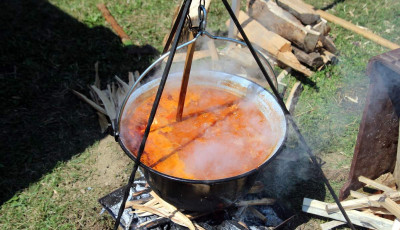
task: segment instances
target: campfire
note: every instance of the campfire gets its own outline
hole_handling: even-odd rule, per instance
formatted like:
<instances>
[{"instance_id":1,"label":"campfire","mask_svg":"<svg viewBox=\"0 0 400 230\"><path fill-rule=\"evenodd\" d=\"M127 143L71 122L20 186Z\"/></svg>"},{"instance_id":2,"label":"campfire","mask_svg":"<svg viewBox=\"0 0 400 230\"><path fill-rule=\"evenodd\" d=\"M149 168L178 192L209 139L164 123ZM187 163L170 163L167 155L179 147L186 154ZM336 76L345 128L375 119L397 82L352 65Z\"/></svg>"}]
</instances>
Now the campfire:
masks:
<instances>
[{"instance_id":1,"label":"campfire","mask_svg":"<svg viewBox=\"0 0 400 230\"><path fill-rule=\"evenodd\" d=\"M217 227L223 229L276 229L288 222L293 217L293 213L274 199L262 197L263 193L264 185L259 181L251 188L248 195L243 199L238 201L232 206L226 209L203 212L190 212L178 209L165 201L152 191L142 176L136 180L134 185L130 190L130 195L126 204L124 213L122 217L120 226L126 229L147 229L166 226L177 225L183 226L192 229L209 229ZM118 210L122 200L123 187L98 200L114 219L117 217Z\"/></svg>"}]
</instances>

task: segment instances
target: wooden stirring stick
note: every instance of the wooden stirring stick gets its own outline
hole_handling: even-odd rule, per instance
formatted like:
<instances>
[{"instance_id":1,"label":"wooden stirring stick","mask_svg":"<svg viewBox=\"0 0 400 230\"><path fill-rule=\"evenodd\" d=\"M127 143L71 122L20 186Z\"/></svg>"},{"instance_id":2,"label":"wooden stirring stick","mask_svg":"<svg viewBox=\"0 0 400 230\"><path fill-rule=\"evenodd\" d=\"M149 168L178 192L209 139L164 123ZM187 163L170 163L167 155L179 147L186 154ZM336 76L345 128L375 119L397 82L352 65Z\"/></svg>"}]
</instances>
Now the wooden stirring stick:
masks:
<instances>
[{"instance_id":1,"label":"wooden stirring stick","mask_svg":"<svg viewBox=\"0 0 400 230\"><path fill-rule=\"evenodd\" d=\"M182 117L187 89L189 78L195 47L195 42L194 42L187 46L189 47L188 48L185 63L182 80L180 92L178 105L176 119L178 122L182 121ZM191 32L189 35L189 40L193 39L195 35L195 32Z\"/></svg>"}]
</instances>

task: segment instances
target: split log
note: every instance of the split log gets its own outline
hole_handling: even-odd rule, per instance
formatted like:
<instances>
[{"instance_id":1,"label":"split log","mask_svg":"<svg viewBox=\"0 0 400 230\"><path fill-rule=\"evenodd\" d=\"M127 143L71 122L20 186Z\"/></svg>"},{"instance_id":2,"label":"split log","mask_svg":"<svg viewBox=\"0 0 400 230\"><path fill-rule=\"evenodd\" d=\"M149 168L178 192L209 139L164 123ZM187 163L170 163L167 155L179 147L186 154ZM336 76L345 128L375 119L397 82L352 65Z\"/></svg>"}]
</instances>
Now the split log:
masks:
<instances>
[{"instance_id":1,"label":"split log","mask_svg":"<svg viewBox=\"0 0 400 230\"><path fill-rule=\"evenodd\" d=\"M318 21L320 17L316 11L311 7L307 4L306 4L301 0L277 0L278 5L284 9L288 11L305 24L308 25L313 24Z\"/></svg>"},{"instance_id":2,"label":"split log","mask_svg":"<svg viewBox=\"0 0 400 230\"><path fill-rule=\"evenodd\" d=\"M326 20L322 18L320 19L322 20L313 26L312 25L312 29L318 32L323 36L327 36L331 29L329 25L328 25Z\"/></svg>"},{"instance_id":3,"label":"split log","mask_svg":"<svg viewBox=\"0 0 400 230\"><path fill-rule=\"evenodd\" d=\"M367 195L356 191L350 190L350 196L354 198L363 198L369 196Z\"/></svg>"},{"instance_id":4,"label":"split log","mask_svg":"<svg viewBox=\"0 0 400 230\"><path fill-rule=\"evenodd\" d=\"M400 218L400 207L396 202L389 198L384 197L383 199L379 200L379 203L386 209L391 213L398 218Z\"/></svg>"},{"instance_id":5,"label":"split log","mask_svg":"<svg viewBox=\"0 0 400 230\"><path fill-rule=\"evenodd\" d=\"M371 229L387 230L391 230L394 222L390 220L379 217L372 214L365 213L353 210L346 211L346 212L350 219L353 224ZM313 200L308 198L304 198L303 202L302 211L308 213L313 214L329 218L341 221L346 221L340 211L329 213L325 210L327 203L316 200Z\"/></svg>"},{"instance_id":6,"label":"split log","mask_svg":"<svg viewBox=\"0 0 400 230\"><path fill-rule=\"evenodd\" d=\"M400 200L400 192L392 192L390 193L374 195L366 197L350 200L345 201L341 202L342 205L344 209L354 209L366 207L380 207L380 205L378 201L381 199L388 198L395 200L395 201ZM326 211L329 212L334 212L339 211L337 204L329 204L327 205L326 206Z\"/></svg>"},{"instance_id":7,"label":"split log","mask_svg":"<svg viewBox=\"0 0 400 230\"><path fill-rule=\"evenodd\" d=\"M334 64L338 63L339 60L338 59L335 55L328 51L324 49L321 49L321 56L323 60L324 64L326 64L330 63Z\"/></svg>"},{"instance_id":8,"label":"split log","mask_svg":"<svg viewBox=\"0 0 400 230\"><path fill-rule=\"evenodd\" d=\"M296 82L293 86L289 95L285 103L286 107L288 108L289 112L293 114L294 113L295 105L296 105L300 95L303 89L302 85L300 81L296 81Z\"/></svg>"},{"instance_id":9,"label":"split log","mask_svg":"<svg viewBox=\"0 0 400 230\"><path fill-rule=\"evenodd\" d=\"M279 52L284 52L291 51L291 44L289 41L275 33L267 29L261 24L255 20L251 18L244 12L240 10L238 19L250 41L256 44L265 50L273 56L276 57ZM238 33L238 37L242 39L241 35Z\"/></svg>"},{"instance_id":10,"label":"split log","mask_svg":"<svg viewBox=\"0 0 400 230\"><path fill-rule=\"evenodd\" d=\"M324 48L330 52L335 54L337 53L337 49L336 46L333 41L329 36L320 36L319 40L320 40L323 45Z\"/></svg>"},{"instance_id":11,"label":"split log","mask_svg":"<svg viewBox=\"0 0 400 230\"><path fill-rule=\"evenodd\" d=\"M294 55L291 51L291 47L290 42L275 33L270 31L263 26L255 20L250 18L245 12L241 11L240 10L238 19L250 41L267 51L271 56L275 58L280 62L289 67L306 75L307 76L312 76L313 72L301 64Z\"/></svg>"},{"instance_id":12,"label":"split log","mask_svg":"<svg viewBox=\"0 0 400 230\"><path fill-rule=\"evenodd\" d=\"M323 65L324 63L322 58L320 54L316 52L309 53L305 53L305 52L295 47L292 47L293 52L296 57L300 62L305 64L311 67L316 68L317 68Z\"/></svg>"},{"instance_id":13,"label":"split log","mask_svg":"<svg viewBox=\"0 0 400 230\"><path fill-rule=\"evenodd\" d=\"M379 190L381 190L385 192L395 192L395 190L385 185L379 183L375 181L370 179L363 176L361 176L357 179L361 182L365 183L365 184L373 187Z\"/></svg>"},{"instance_id":14,"label":"split log","mask_svg":"<svg viewBox=\"0 0 400 230\"><path fill-rule=\"evenodd\" d=\"M277 4L271 1L257 0L250 0L248 4L248 11L250 16L255 19L268 29L271 31L276 33L292 42L302 49L303 49L307 52L312 52L315 48L321 33L315 31L311 29L306 28L292 15L288 12L279 7Z\"/></svg>"}]
</instances>

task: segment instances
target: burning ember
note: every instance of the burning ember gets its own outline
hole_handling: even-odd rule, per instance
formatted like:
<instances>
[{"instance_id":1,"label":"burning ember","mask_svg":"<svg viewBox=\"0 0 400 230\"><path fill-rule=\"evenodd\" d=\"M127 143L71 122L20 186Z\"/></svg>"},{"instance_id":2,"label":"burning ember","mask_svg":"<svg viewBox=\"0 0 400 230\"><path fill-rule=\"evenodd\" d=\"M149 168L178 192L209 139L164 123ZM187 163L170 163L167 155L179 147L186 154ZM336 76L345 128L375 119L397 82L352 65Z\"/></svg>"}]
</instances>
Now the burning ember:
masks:
<instances>
[{"instance_id":1,"label":"burning ember","mask_svg":"<svg viewBox=\"0 0 400 230\"><path fill-rule=\"evenodd\" d=\"M146 165L160 172L179 178L202 180L211 180L231 177L242 174L256 168L268 159L278 142L278 135L272 130L270 122L265 117L258 107L254 98L249 92L243 97L219 89L203 86L189 85L184 107L183 119L180 123L175 120L179 96L179 87L167 86L163 94L141 161ZM121 123L121 137L132 153L137 154L137 150L141 140L154 99L154 95L150 97L142 97L126 107L126 113Z\"/></svg>"}]
</instances>

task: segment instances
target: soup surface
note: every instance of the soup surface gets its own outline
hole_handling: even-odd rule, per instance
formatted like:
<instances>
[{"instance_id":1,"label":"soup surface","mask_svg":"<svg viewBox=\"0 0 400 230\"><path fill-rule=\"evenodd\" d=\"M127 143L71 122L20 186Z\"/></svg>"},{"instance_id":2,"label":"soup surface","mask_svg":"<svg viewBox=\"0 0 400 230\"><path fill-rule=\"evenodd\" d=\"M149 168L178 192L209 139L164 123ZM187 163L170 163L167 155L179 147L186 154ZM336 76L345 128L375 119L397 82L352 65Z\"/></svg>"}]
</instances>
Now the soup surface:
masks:
<instances>
[{"instance_id":1,"label":"soup surface","mask_svg":"<svg viewBox=\"0 0 400 230\"><path fill-rule=\"evenodd\" d=\"M240 97L218 89L189 85L186 96L182 122L176 122L176 116L180 87L166 87L163 93L141 160L146 165L165 174L180 178L199 180L209 180L220 179L239 175L258 167L269 157L278 141L278 135L274 135L267 120L257 107L251 96ZM121 123L121 138L129 150L136 155L145 129L154 99L155 92L152 97L142 98L125 108L126 112Z\"/></svg>"}]
</instances>

